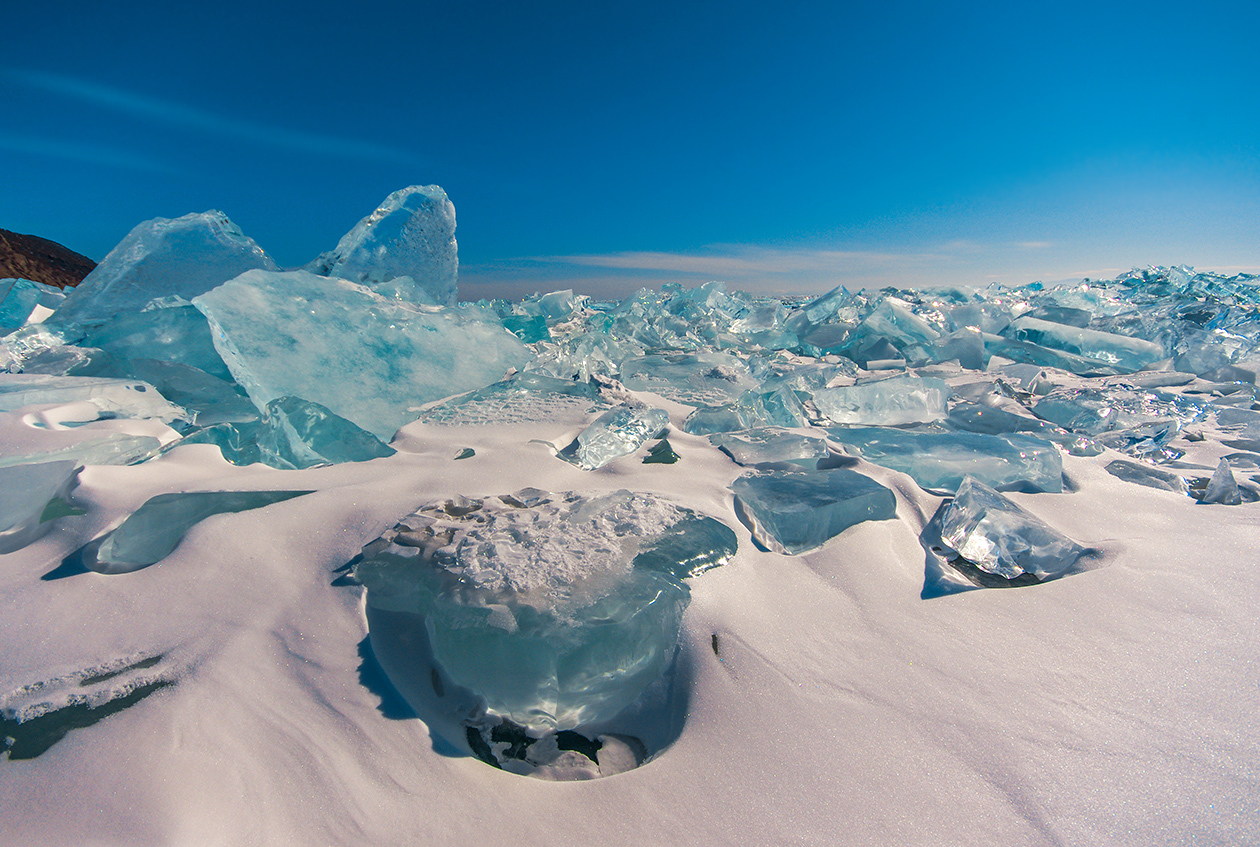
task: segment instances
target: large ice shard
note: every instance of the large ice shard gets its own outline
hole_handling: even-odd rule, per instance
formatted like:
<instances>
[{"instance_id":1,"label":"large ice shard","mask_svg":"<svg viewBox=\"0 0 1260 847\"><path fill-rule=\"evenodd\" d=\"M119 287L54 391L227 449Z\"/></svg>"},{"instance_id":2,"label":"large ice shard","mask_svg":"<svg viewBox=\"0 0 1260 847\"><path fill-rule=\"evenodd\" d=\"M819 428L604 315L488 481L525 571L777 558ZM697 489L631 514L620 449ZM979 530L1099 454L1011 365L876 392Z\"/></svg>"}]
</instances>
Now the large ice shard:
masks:
<instances>
[{"instance_id":1,"label":"large ice shard","mask_svg":"<svg viewBox=\"0 0 1260 847\"><path fill-rule=\"evenodd\" d=\"M970 475L999 490L1058 493L1062 491L1062 459L1056 446L1041 439L1017 433L994 435L966 432L918 432L886 428L856 428L834 427L827 431L833 440L852 448L867 461L908 474L923 488L932 491L954 492L965 478Z\"/></svg>"},{"instance_id":2,"label":"large ice shard","mask_svg":"<svg viewBox=\"0 0 1260 847\"><path fill-rule=\"evenodd\" d=\"M156 563L170 554L194 525L213 515L251 510L311 493L307 491L207 491L164 494L150 498L115 529L85 546L80 552L82 564L87 568L105 574L129 573Z\"/></svg>"},{"instance_id":3,"label":"large ice shard","mask_svg":"<svg viewBox=\"0 0 1260 847\"><path fill-rule=\"evenodd\" d=\"M362 285L300 271L284 273L249 271L193 301L207 317L214 332L214 344L236 380L261 410L272 400L289 394L315 402L386 441L403 425L417 418L423 404L494 383L510 369L525 366L531 352L490 313L476 306L452 308L414 308L382 297Z\"/></svg>"},{"instance_id":4,"label":"large ice shard","mask_svg":"<svg viewBox=\"0 0 1260 847\"><path fill-rule=\"evenodd\" d=\"M322 465L364 461L393 455L395 451L374 436L318 404L297 397L287 396L270 401L265 409L257 442L261 461L271 467L301 469Z\"/></svg>"},{"instance_id":5,"label":"large ice shard","mask_svg":"<svg viewBox=\"0 0 1260 847\"><path fill-rule=\"evenodd\" d=\"M6 334L19 328L42 306L46 316L47 310L57 308L66 296L58 288L22 278L0 278L0 335Z\"/></svg>"},{"instance_id":6,"label":"large ice shard","mask_svg":"<svg viewBox=\"0 0 1260 847\"><path fill-rule=\"evenodd\" d=\"M710 436L709 441L728 455L738 464L748 466L764 463L789 462L812 468L816 466L819 460L828 456L829 452L824 439L774 428L759 428L741 432L719 433Z\"/></svg>"},{"instance_id":7,"label":"large ice shard","mask_svg":"<svg viewBox=\"0 0 1260 847\"><path fill-rule=\"evenodd\" d=\"M740 476L731 485L741 517L748 523L757 541L766 548L777 552L795 555L817 548L846 529L863 521L895 518L896 502L892 491L862 474L845 468L819 471L757 471Z\"/></svg>"},{"instance_id":8,"label":"large ice shard","mask_svg":"<svg viewBox=\"0 0 1260 847\"><path fill-rule=\"evenodd\" d=\"M574 441L559 453L560 457L586 470L595 470L614 460L633 453L649 440L660 437L668 425L668 414L661 409L634 409L626 407L618 407L605 412L580 433Z\"/></svg>"},{"instance_id":9,"label":"large ice shard","mask_svg":"<svg viewBox=\"0 0 1260 847\"><path fill-rule=\"evenodd\" d=\"M457 293L457 257L455 209L442 187L431 185L409 187L391 193L372 214L364 218L342 238L334 249L322 255L307 266L307 270L364 284L383 294L412 302L454 305Z\"/></svg>"},{"instance_id":10,"label":"large ice shard","mask_svg":"<svg viewBox=\"0 0 1260 847\"><path fill-rule=\"evenodd\" d=\"M40 463L0 467L0 554L18 550L36 540L51 527L51 521L60 514L69 514L65 509L58 509L58 505L65 506L71 490L77 485L78 465L72 461L52 461Z\"/></svg>"},{"instance_id":11,"label":"large ice shard","mask_svg":"<svg viewBox=\"0 0 1260 847\"><path fill-rule=\"evenodd\" d=\"M1093 361L1122 373L1137 371L1168 357L1163 346L1148 340L1056 323L1025 316L1014 321L1005 333L1012 339L1058 350Z\"/></svg>"},{"instance_id":12,"label":"large ice shard","mask_svg":"<svg viewBox=\"0 0 1260 847\"><path fill-rule=\"evenodd\" d=\"M178 363L198 369L222 380L231 380L231 375L215 348L205 316L187 301L179 298L167 298L142 311L119 314L104 325L91 329L79 343L83 346L99 348L122 360L147 359Z\"/></svg>"},{"instance_id":13,"label":"large ice shard","mask_svg":"<svg viewBox=\"0 0 1260 847\"><path fill-rule=\"evenodd\" d=\"M60 405L86 400L100 411L115 417L146 418L159 420L165 423L188 419L188 412L170 403L152 386L139 381L88 377L70 377L23 374L0 374L0 411L6 412L33 405L54 404Z\"/></svg>"},{"instance_id":14,"label":"large ice shard","mask_svg":"<svg viewBox=\"0 0 1260 847\"><path fill-rule=\"evenodd\" d=\"M722 563L734 553L734 534L710 519L651 496L623 491L591 496L530 490L494 498L455 500L423 507L366 547L354 573L367 589L367 604L372 608L424 615L434 657L451 680L481 696L488 713L514 722L537 735L610 718L637 698L672 663L689 591L679 578Z\"/></svg>"},{"instance_id":15,"label":"large ice shard","mask_svg":"<svg viewBox=\"0 0 1260 847\"><path fill-rule=\"evenodd\" d=\"M276 270L277 266L265 252L221 212L212 210L173 219L157 218L137 225L68 296L48 323L59 328L97 325L108 322L121 313L139 311L152 299L175 295L189 300L246 271L254 269Z\"/></svg>"},{"instance_id":16,"label":"large ice shard","mask_svg":"<svg viewBox=\"0 0 1260 847\"><path fill-rule=\"evenodd\" d=\"M989 487L972 478L967 478L958 489L957 494L942 516L941 537L963 559L984 571L1011 579L1028 572L1041 579L1061 575L1075 564L1085 549L1048 526L1038 518Z\"/></svg>"},{"instance_id":17,"label":"large ice shard","mask_svg":"<svg viewBox=\"0 0 1260 847\"><path fill-rule=\"evenodd\" d=\"M834 423L875 426L890 426L939 420L947 415L947 401L950 391L947 385L939 379L903 375L877 381L858 383L851 386L820 389L813 396L815 408Z\"/></svg>"}]
</instances>

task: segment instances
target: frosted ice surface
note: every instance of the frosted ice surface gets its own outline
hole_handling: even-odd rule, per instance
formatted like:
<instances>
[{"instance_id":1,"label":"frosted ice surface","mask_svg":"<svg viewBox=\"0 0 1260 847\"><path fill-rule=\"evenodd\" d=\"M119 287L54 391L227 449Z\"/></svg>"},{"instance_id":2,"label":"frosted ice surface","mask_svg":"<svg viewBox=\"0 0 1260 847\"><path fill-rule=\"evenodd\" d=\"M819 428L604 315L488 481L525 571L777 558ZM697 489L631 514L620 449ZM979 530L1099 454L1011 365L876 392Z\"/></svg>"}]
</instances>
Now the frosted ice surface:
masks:
<instances>
[{"instance_id":1,"label":"frosted ice surface","mask_svg":"<svg viewBox=\"0 0 1260 847\"><path fill-rule=\"evenodd\" d=\"M419 417L423 404L494 383L510 369L524 366L531 352L504 328L494 315L476 307L416 309L381 297L362 285L301 271L282 273L250 271L193 301L208 318L217 349L235 378L261 410L273 399L291 394L315 402L388 442L398 428Z\"/></svg>"},{"instance_id":2,"label":"frosted ice surface","mask_svg":"<svg viewBox=\"0 0 1260 847\"><path fill-rule=\"evenodd\" d=\"M964 559L984 571L1010 579L1029 572L1041 579L1059 575L1071 568L1086 550L1053 529L1038 518L989 487L970 477L963 481L953 501L946 507L942 520L941 538Z\"/></svg>"},{"instance_id":3,"label":"frosted ice surface","mask_svg":"<svg viewBox=\"0 0 1260 847\"><path fill-rule=\"evenodd\" d=\"M354 574L367 588L367 603L375 608L421 614L427 618L434 656L450 678L484 697L490 713L510 720L534 732L567 729L612 716L636 699L672 662L689 591L679 578L722 563L734 553L735 535L714 521L650 495L619 491L604 495L554 494L532 489L512 495L481 499L460 498L423 507L365 548Z\"/></svg>"},{"instance_id":4,"label":"frosted ice surface","mask_svg":"<svg viewBox=\"0 0 1260 847\"><path fill-rule=\"evenodd\" d=\"M791 462L810 467L816 466L818 460L830 455L824 438L803 435L776 428L759 428L740 432L714 434L709 437L710 442L731 457L736 463L746 466L772 462Z\"/></svg>"},{"instance_id":5,"label":"frosted ice surface","mask_svg":"<svg viewBox=\"0 0 1260 847\"><path fill-rule=\"evenodd\" d=\"M866 520L883 520L895 517L896 503L892 491L867 477L847 468L819 471L757 471L739 477L730 486L736 497L736 506L750 525L757 541L768 550L795 555L819 547L848 528Z\"/></svg>"},{"instance_id":6,"label":"frosted ice surface","mask_svg":"<svg viewBox=\"0 0 1260 847\"><path fill-rule=\"evenodd\" d=\"M858 383L851 386L822 389L814 393L813 402L818 411L835 423L844 424L890 426L939 420L947 415L947 400L951 391L942 380L904 375L877 381Z\"/></svg>"},{"instance_id":7,"label":"frosted ice surface","mask_svg":"<svg viewBox=\"0 0 1260 847\"><path fill-rule=\"evenodd\" d=\"M867 461L908 474L925 490L954 492L966 477L971 476L998 489L1058 493L1062 491L1062 459L1057 447L1048 441L1017 433L997 435L963 432L940 433L907 431L889 428L849 428L837 427L827 430L832 440L853 448Z\"/></svg>"},{"instance_id":8,"label":"frosted ice surface","mask_svg":"<svg viewBox=\"0 0 1260 847\"><path fill-rule=\"evenodd\" d=\"M47 404L65 404L84 400L92 404L101 412L116 417L156 419L166 423L190 418L186 411L170 403L152 386L140 381L90 377L56 376L21 374L0 374L0 411L12 411L27 406Z\"/></svg>"},{"instance_id":9,"label":"frosted ice surface","mask_svg":"<svg viewBox=\"0 0 1260 847\"><path fill-rule=\"evenodd\" d=\"M364 284L386 296L413 302L454 305L457 292L457 257L455 209L442 187L432 185L408 187L391 193L372 214L364 218L341 239L336 247L307 266L307 270ZM390 283L405 276L405 281L390 287Z\"/></svg>"},{"instance_id":10,"label":"frosted ice surface","mask_svg":"<svg viewBox=\"0 0 1260 847\"><path fill-rule=\"evenodd\" d=\"M577 439L560 453L560 457L586 470L597 469L617 459L634 453L648 440L660 437L668 425L668 414L661 409L636 409L621 407L606 411L578 435Z\"/></svg>"},{"instance_id":11,"label":"frosted ice surface","mask_svg":"<svg viewBox=\"0 0 1260 847\"><path fill-rule=\"evenodd\" d=\"M1189 494L1189 489L1185 479L1179 475L1147 465L1121 460L1114 460L1105 466L1105 470L1112 475L1123 480L1148 487L1171 491L1181 494Z\"/></svg>"},{"instance_id":12,"label":"frosted ice surface","mask_svg":"<svg viewBox=\"0 0 1260 847\"><path fill-rule=\"evenodd\" d=\"M251 510L311 493L306 491L206 491L163 494L150 498L118 527L85 547L82 555L84 566L100 573L115 574L132 572L156 563L171 553L190 529L203 520L213 515Z\"/></svg>"},{"instance_id":13,"label":"frosted ice surface","mask_svg":"<svg viewBox=\"0 0 1260 847\"><path fill-rule=\"evenodd\" d=\"M22 278L0 278L0 335L14 331L23 325L31 316L37 306L42 306L47 309L56 309L65 298L64 293L58 288Z\"/></svg>"},{"instance_id":14,"label":"frosted ice surface","mask_svg":"<svg viewBox=\"0 0 1260 847\"><path fill-rule=\"evenodd\" d=\"M585 415L606 405L596 388L590 384L558 379L535 373L518 373L491 385L442 402L419 414L418 418L428 424L458 426L563 421L575 415Z\"/></svg>"},{"instance_id":15,"label":"frosted ice surface","mask_svg":"<svg viewBox=\"0 0 1260 847\"><path fill-rule=\"evenodd\" d=\"M0 467L0 553L13 552L35 541L49 529L57 510L50 508L58 501L65 501L77 484L78 466L74 461L51 461Z\"/></svg>"},{"instance_id":16,"label":"frosted ice surface","mask_svg":"<svg viewBox=\"0 0 1260 847\"><path fill-rule=\"evenodd\" d=\"M1242 504L1242 496L1233 475L1229 462L1226 458L1222 458L1209 481L1205 491L1199 501L1208 504L1237 505Z\"/></svg>"},{"instance_id":17,"label":"frosted ice surface","mask_svg":"<svg viewBox=\"0 0 1260 847\"><path fill-rule=\"evenodd\" d=\"M86 326L108 322L121 313L139 311L152 299L175 295L189 300L248 270L255 269L274 270L278 268L265 252L221 212L212 210L173 219L157 218L137 225L68 296L49 323L58 327Z\"/></svg>"},{"instance_id":18,"label":"frosted ice surface","mask_svg":"<svg viewBox=\"0 0 1260 847\"><path fill-rule=\"evenodd\" d=\"M0 467L31 463L49 463L67 461L79 466L98 465L127 465L143 462L159 454L163 447L162 441L153 436L113 432L99 438L87 438L76 443L47 451L15 453L0 445Z\"/></svg>"}]
</instances>

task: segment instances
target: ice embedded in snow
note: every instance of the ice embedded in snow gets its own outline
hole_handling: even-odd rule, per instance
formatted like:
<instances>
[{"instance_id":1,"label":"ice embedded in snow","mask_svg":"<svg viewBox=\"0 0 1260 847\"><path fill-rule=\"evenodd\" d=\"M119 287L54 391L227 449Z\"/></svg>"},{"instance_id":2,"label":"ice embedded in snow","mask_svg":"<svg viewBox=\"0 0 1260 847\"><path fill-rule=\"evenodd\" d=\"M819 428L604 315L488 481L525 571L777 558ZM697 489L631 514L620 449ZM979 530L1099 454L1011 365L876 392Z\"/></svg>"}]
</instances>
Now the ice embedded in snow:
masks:
<instances>
[{"instance_id":1,"label":"ice embedded in snow","mask_svg":"<svg viewBox=\"0 0 1260 847\"><path fill-rule=\"evenodd\" d=\"M718 433L710 436L709 441L728 455L737 463L745 467L762 463L789 462L812 468L816 466L819 460L830 455L824 438L804 435L777 428L758 428L740 432Z\"/></svg>"},{"instance_id":2,"label":"ice embedded in snow","mask_svg":"<svg viewBox=\"0 0 1260 847\"><path fill-rule=\"evenodd\" d=\"M58 510L57 505L66 506L71 490L77 485L79 466L75 461L50 461L38 463L7 466L0 466L0 554L13 552L31 543L47 531L58 514L70 514L63 508Z\"/></svg>"},{"instance_id":3,"label":"ice embedded in snow","mask_svg":"<svg viewBox=\"0 0 1260 847\"><path fill-rule=\"evenodd\" d=\"M583 415L607 406L596 387L590 383L558 379L536 373L517 373L483 388L441 402L421 412L417 418L428 424L447 426L473 426L495 424L536 423L562 421L575 414Z\"/></svg>"},{"instance_id":4,"label":"ice embedded in snow","mask_svg":"<svg viewBox=\"0 0 1260 847\"><path fill-rule=\"evenodd\" d=\"M486 712L538 734L608 719L633 702L672 663L689 591L680 578L720 564L735 553L735 535L717 522L653 496L621 491L606 494L550 493L533 489L510 495L480 499L460 498L424 506L365 547L353 573L366 586L368 607L422 615L426 619L434 658L451 680L483 698Z\"/></svg>"},{"instance_id":5,"label":"ice embedded in snow","mask_svg":"<svg viewBox=\"0 0 1260 847\"><path fill-rule=\"evenodd\" d=\"M492 312L473 305L449 308L420 308L385 299L362 285L301 271L282 273L250 271L193 300L208 318L216 347L236 380L260 409L275 398L292 395L317 403L386 441L400 428L419 417L423 404L490 384L529 361L531 352L504 328Z\"/></svg>"},{"instance_id":6,"label":"ice embedded in snow","mask_svg":"<svg viewBox=\"0 0 1260 847\"><path fill-rule=\"evenodd\" d=\"M1240 505L1243 501L1242 495L1236 482L1229 462L1226 458L1222 458L1210 479L1203 494L1198 501L1207 504Z\"/></svg>"},{"instance_id":7,"label":"ice embedded in snow","mask_svg":"<svg viewBox=\"0 0 1260 847\"><path fill-rule=\"evenodd\" d=\"M66 298L48 323L71 335L75 329L110 322L122 312L139 312L151 299L177 295L189 300L246 271L253 269L276 270L277 266L265 252L220 211L211 210L174 219L157 218L137 225Z\"/></svg>"},{"instance_id":8,"label":"ice embedded in snow","mask_svg":"<svg viewBox=\"0 0 1260 847\"><path fill-rule=\"evenodd\" d=\"M850 527L867 520L884 520L896 517L896 501L892 491L860 473L847 469L793 471L771 470L748 473L735 480L730 487L736 497L736 508L762 546L772 551L794 555L813 550Z\"/></svg>"},{"instance_id":9,"label":"ice embedded in snow","mask_svg":"<svg viewBox=\"0 0 1260 847\"><path fill-rule=\"evenodd\" d=\"M21 374L0 374L0 411L11 412L23 407L37 405L63 405L82 400L90 403L100 412L115 417L142 418L153 419L168 423L189 418L187 411L170 403L152 386L140 381L104 378Z\"/></svg>"},{"instance_id":10,"label":"ice embedded in snow","mask_svg":"<svg viewBox=\"0 0 1260 847\"><path fill-rule=\"evenodd\" d=\"M652 355L631 359L621 363L620 380L629 389L643 391L650 391L668 399L690 405L716 405L737 400L747 391L757 387L758 383L749 373L747 365L737 357L727 353L715 352Z\"/></svg>"},{"instance_id":11,"label":"ice embedded in snow","mask_svg":"<svg viewBox=\"0 0 1260 847\"><path fill-rule=\"evenodd\" d=\"M130 573L157 563L171 553L190 529L203 520L214 515L252 510L311 493L307 491L201 491L164 494L150 498L115 529L91 542L80 551L81 563L85 568L104 574Z\"/></svg>"},{"instance_id":12,"label":"ice embedded in snow","mask_svg":"<svg viewBox=\"0 0 1260 847\"><path fill-rule=\"evenodd\" d=\"M963 559L984 571L1010 579L1029 573L1041 579L1062 575L1073 566L1086 550L1047 525L1043 521L976 479L968 477L959 487L955 497L944 510L941 525L941 538Z\"/></svg>"},{"instance_id":13,"label":"ice embedded in snow","mask_svg":"<svg viewBox=\"0 0 1260 847\"><path fill-rule=\"evenodd\" d=\"M307 265L307 270L364 284L385 297L415 303L454 305L457 291L457 246L454 234L456 226L454 207L442 187L432 185L403 188L389 195L374 212L364 218L341 239L336 247Z\"/></svg>"},{"instance_id":14,"label":"ice embedded in snow","mask_svg":"<svg viewBox=\"0 0 1260 847\"><path fill-rule=\"evenodd\" d=\"M950 394L950 388L940 379L902 375L876 381L859 383L849 386L821 389L814 393L813 402L817 409L831 421L838 424L877 426L891 426L940 420L948 415L947 400Z\"/></svg>"},{"instance_id":15,"label":"ice embedded in snow","mask_svg":"<svg viewBox=\"0 0 1260 847\"><path fill-rule=\"evenodd\" d=\"M1128 482L1181 494L1189 494L1189 489L1185 479L1180 475L1148 465L1118 459L1110 462L1104 468L1109 474Z\"/></svg>"},{"instance_id":16,"label":"ice embedded in snow","mask_svg":"<svg viewBox=\"0 0 1260 847\"><path fill-rule=\"evenodd\" d=\"M574 441L559 453L560 457L585 470L595 470L619 458L632 454L649 440L660 437L668 425L668 413L659 409L642 409L619 407L605 412L581 432Z\"/></svg>"},{"instance_id":17,"label":"ice embedded in snow","mask_svg":"<svg viewBox=\"0 0 1260 847\"><path fill-rule=\"evenodd\" d=\"M1058 493L1062 491L1062 460L1058 448L1050 442L1018 433L995 435L966 432L919 432L880 427L858 428L834 427L827 430L832 440L851 448L867 461L909 474L925 490L954 492L968 475L998 489Z\"/></svg>"}]
</instances>

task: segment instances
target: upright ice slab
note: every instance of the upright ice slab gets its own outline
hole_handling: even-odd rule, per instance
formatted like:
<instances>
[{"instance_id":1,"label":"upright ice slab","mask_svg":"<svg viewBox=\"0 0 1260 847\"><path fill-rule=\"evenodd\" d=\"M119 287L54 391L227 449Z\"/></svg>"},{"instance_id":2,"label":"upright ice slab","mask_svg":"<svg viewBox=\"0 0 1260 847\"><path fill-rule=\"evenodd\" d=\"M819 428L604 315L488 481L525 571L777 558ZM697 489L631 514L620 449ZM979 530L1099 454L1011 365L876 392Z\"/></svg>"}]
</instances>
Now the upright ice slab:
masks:
<instances>
[{"instance_id":1,"label":"upright ice slab","mask_svg":"<svg viewBox=\"0 0 1260 847\"><path fill-rule=\"evenodd\" d=\"M966 432L935 433L882 428L855 428L833 427L827 431L833 440L852 448L866 460L910 475L925 490L954 492L968 475L1001 490L1058 493L1062 491L1062 459L1055 444L1023 434L994 435Z\"/></svg>"},{"instance_id":2,"label":"upright ice slab","mask_svg":"<svg viewBox=\"0 0 1260 847\"><path fill-rule=\"evenodd\" d=\"M672 662L689 590L678 578L721 563L734 553L734 534L714 529L715 521L651 496L623 491L590 496L569 492L555 494L533 489L483 500L462 498L423 507L366 547L354 573L366 587L369 607L424 615L435 660L452 680L483 697L488 713L515 722L536 734L609 718L636 699Z\"/></svg>"},{"instance_id":3,"label":"upright ice slab","mask_svg":"<svg viewBox=\"0 0 1260 847\"><path fill-rule=\"evenodd\" d=\"M883 520L895 517L896 501L891 491L868 477L846 468L820 471L760 471L742 475L730 485L736 497L736 509L750 526L757 541L769 550L795 555L817 548L846 529L866 520Z\"/></svg>"},{"instance_id":4,"label":"upright ice slab","mask_svg":"<svg viewBox=\"0 0 1260 847\"><path fill-rule=\"evenodd\" d=\"M947 401L950 391L947 385L939 379L904 375L873 382L858 383L851 386L819 389L813 396L815 408L833 422L839 424L878 426L891 426L939 420L947 415Z\"/></svg>"},{"instance_id":5,"label":"upright ice slab","mask_svg":"<svg viewBox=\"0 0 1260 847\"><path fill-rule=\"evenodd\" d=\"M1057 532L1038 518L984 484L968 477L959 488L956 496L946 509L942 519L941 538L965 560L984 571L1011 579L1027 572L1044 579L1062 574L1073 566L1084 552L1084 548Z\"/></svg>"},{"instance_id":6,"label":"upright ice slab","mask_svg":"<svg viewBox=\"0 0 1260 847\"><path fill-rule=\"evenodd\" d=\"M380 293L412 302L454 305L457 293L457 246L454 234L456 226L454 207L442 187L432 185L408 187L390 194L374 212L362 220L340 240L337 246L308 265L307 270L383 289Z\"/></svg>"},{"instance_id":7,"label":"upright ice slab","mask_svg":"<svg viewBox=\"0 0 1260 847\"><path fill-rule=\"evenodd\" d=\"M277 266L265 252L220 211L211 210L174 219L157 218L137 225L69 295L50 321L51 325L62 327L92 326L107 322L120 313L140 311L151 299L175 295L189 300L246 271L254 269L276 270Z\"/></svg>"},{"instance_id":8,"label":"upright ice slab","mask_svg":"<svg viewBox=\"0 0 1260 847\"><path fill-rule=\"evenodd\" d=\"M210 322L216 347L236 380L260 409L279 396L294 395L319 404L388 442L398 428L418 417L423 404L494 383L512 368L523 368L531 352L491 315L475 307L417 309L382 297L362 285L300 271L284 273L250 271L193 300Z\"/></svg>"},{"instance_id":9,"label":"upright ice slab","mask_svg":"<svg viewBox=\"0 0 1260 847\"><path fill-rule=\"evenodd\" d=\"M16 551L36 540L51 527L51 521L60 513L55 504L64 502L77 484L78 466L74 461L53 461L41 463L0 467L0 554Z\"/></svg>"}]
</instances>

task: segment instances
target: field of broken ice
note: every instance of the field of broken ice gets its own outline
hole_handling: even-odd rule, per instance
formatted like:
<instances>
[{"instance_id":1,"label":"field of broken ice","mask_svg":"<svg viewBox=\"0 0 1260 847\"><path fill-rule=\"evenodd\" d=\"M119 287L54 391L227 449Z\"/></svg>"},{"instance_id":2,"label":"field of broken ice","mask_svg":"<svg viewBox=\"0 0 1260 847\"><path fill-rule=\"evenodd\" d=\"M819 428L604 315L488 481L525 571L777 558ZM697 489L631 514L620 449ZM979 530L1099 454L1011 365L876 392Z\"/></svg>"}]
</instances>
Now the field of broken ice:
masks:
<instances>
[{"instance_id":1,"label":"field of broken ice","mask_svg":"<svg viewBox=\"0 0 1260 847\"><path fill-rule=\"evenodd\" d=\"M847 292L783 301L705 284L598 302L566 290L509 302L458 303L453 207L440 188L397 191L330 250L301 269L283 271L221 212L142 223L69 294L25 280L0 280L0 800L0 842L32 844L309 843L1238 844L1260 837L1256 532L1260 493L1260 279L1158 267L1076 286Z\"/></svg>"}]
</instances>

